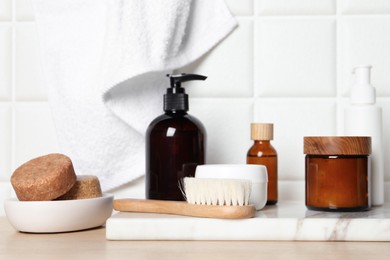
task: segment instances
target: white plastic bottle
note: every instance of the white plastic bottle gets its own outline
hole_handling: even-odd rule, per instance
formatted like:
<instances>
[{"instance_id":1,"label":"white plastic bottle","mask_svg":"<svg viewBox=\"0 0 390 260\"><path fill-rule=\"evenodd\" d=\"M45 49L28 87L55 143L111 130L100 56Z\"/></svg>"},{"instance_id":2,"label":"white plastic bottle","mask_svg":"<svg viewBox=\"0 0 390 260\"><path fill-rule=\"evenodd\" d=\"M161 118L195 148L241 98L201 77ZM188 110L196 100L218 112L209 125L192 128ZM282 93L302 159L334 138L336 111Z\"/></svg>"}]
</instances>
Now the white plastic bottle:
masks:
<instances>
[{"instance_id":1,"label":"white plastic bottle","mask_svg":"<svg viewBox=\"0 0 390 260\"><path fill-rule=\"evenodd\" d=\"M370 82L370 71L373 66L367 65L359 66L354 68L353 72L356 76L356 80L351 89L350 104L345 110L344 117L344 134L347 136L371 136L372 140L371 169L371 204L374 206L382 205L384 202L384 165L383 156L382 133L382 108L376 105L376 94L375 89Z\"/></svg>"}]
</instances>

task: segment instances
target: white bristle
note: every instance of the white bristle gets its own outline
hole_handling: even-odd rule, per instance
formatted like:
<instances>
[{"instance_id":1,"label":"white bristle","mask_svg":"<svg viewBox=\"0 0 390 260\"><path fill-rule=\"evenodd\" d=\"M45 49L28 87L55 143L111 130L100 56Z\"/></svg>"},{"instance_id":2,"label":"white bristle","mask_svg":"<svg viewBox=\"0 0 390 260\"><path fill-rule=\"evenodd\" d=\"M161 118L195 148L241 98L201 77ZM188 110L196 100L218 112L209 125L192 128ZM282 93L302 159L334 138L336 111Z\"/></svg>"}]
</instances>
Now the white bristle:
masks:
<instances>
[{"instance_id":1,"label":"white bristle","mask_svg":"<svg viewBox=\"0 0 390 260\"><path fill-rule=\"evenodd\" d=\"M182 182L184 195L188 203L192 204L215 205L225 205L232 206L238 205L240 206L249 204L249 199L251 191L251 180L223 179L209 179L197 178L185 177Z\"/></svg>"}]
</instances>

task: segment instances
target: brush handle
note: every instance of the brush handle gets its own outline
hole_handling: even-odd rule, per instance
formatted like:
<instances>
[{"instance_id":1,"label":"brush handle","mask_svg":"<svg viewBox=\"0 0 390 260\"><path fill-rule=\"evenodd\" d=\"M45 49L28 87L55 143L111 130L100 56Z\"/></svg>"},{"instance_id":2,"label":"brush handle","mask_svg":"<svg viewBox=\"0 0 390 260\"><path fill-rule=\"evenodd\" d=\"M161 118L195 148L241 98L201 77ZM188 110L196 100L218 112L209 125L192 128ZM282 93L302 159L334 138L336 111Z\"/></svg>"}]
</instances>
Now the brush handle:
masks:
<instances>
[{"instance_id":1,"label":"brush handle","mask_svg":"<svg viewBox=\"0 0 390 260\"><path fill-rule=\"evenodd\" d=\"M154 213L159 213L180 215L197 217L231 219L237 219L250 218L255 216L256 210L254 205L238 206L222 206L206 205L190 204L186 202L180 201L151 200L128 199L119 199L113 201L113 206L116 211Z\"/></svg>"}]
</instances>

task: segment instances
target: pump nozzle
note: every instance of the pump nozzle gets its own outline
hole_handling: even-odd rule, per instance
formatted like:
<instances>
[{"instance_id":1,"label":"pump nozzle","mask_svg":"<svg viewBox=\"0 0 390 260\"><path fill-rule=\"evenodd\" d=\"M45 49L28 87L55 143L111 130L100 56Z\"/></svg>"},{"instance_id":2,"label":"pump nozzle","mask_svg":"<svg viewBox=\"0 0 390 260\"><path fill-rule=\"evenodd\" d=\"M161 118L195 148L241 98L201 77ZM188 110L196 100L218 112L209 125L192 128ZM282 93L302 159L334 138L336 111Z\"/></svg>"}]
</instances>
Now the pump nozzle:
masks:
<instances>
[{"instance_id":1,"label":"pump nozzle","mask_svg":"<svg viewBox=\"0 0 390 260\"><path fill-rule=\"evenodd\" d=\"M170 88L167 89L167 93L164 96L164 111L188 111L189 106L188 103L188 96L185 92L184 88L181 87L181 83L184 82L194 80L204 80L208 77L202 75L192 74L187 74L183 73L182 74L178 74L174 75L170 74L165 75L170 78Z\"/></svg>"},{"instance_id":2,"label":"pump nozzle","mask_svg":"<svg viewBox=\"0 0 390 260\"><path fill-rule=\"evenodd\" d=\"M356 77L355 83L352 87L351 92L351 103L354 104L374 104L376 101L376 93L375 88L371 85L370 80L370 71L372 67L371 65L365 65L363 66L359 66L354 68L353 71Z\"/></svg>"},{"instance_id":3,"label":"pump nozzle","mask_svg":"<svg viewBox=\"0 0 390 260\"><path fill-rule=\"evenodd\" d=\"M202 75L194 74L190 74L183 73L179 74L175 74L177 75L169 74L165 75L170 78L171 87L181 87L181 82L184 82L194 80L204 80L208 77Z\"/></svg>"}]
</instances>

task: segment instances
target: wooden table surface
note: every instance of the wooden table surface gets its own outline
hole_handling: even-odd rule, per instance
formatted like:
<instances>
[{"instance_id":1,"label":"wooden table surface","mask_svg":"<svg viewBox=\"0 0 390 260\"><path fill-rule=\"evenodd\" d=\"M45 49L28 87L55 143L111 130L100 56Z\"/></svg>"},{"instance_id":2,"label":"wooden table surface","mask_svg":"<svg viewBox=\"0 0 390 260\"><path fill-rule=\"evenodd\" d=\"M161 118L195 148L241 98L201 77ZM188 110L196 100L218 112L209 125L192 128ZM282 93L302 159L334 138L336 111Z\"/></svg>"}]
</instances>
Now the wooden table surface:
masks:
<instances>
[{"instance_id":1,"label":"wooden table surface","mask_svg":"<svg viewBox=\"0 0 390 260\"><path fill-rule=\"evenodd\" d=\"M292 242L270 241L108 241L105 237L105 231L103 227L90 230L76 232L53 234L31 234L18 232L10 225L5 217L0 217L0 260L25 259L31 260L38 259L65 259L69 260L82 259L151 259L155 260L174 259L194 259L198 260L205 259L240 259L244 260L253 259L358 259L390 259L390 243L386 242Z\"/></svg>"}]
</instances>

